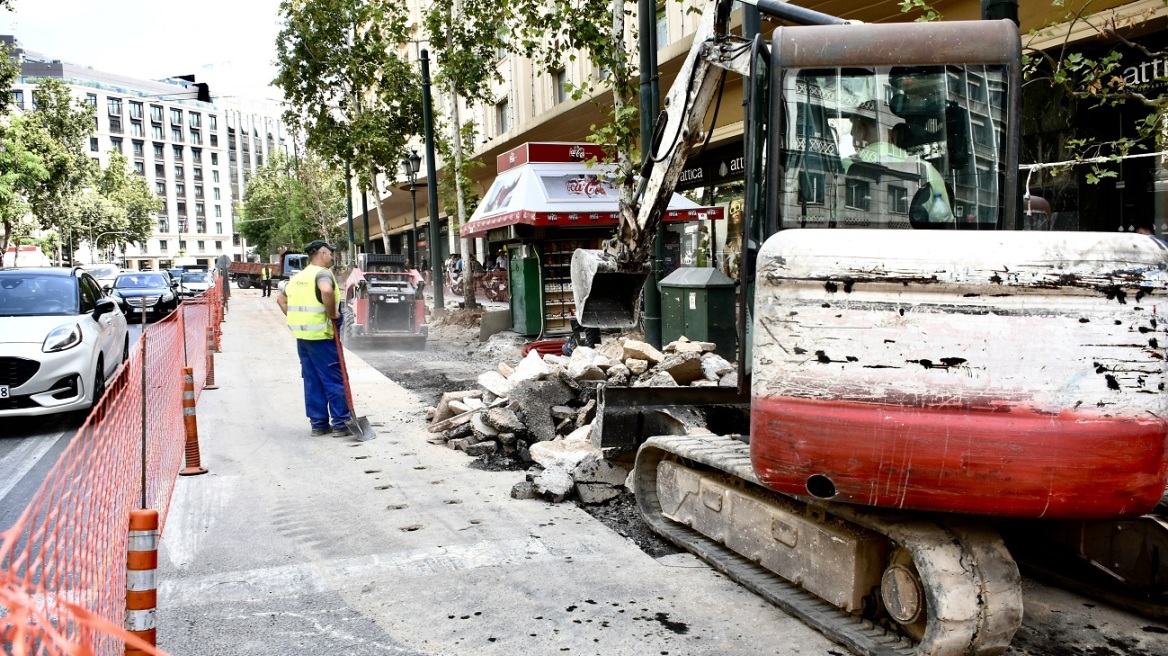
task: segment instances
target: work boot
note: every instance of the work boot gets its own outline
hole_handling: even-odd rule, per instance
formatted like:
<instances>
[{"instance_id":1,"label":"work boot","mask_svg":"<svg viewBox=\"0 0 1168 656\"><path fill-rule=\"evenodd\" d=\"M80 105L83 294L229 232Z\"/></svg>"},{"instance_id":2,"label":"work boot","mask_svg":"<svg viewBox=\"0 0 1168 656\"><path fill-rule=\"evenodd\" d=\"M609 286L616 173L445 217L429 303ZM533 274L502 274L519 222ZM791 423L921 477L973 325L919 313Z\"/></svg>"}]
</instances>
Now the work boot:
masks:
<instances>
[{"instance_id":1,"label":"work boot","mask_svg":"<svg viewBox=\"0 0 1168 656\"><path fill-rule=\"evenodd\" d=\"M338 437L347 436L351 435L350 429L346 426L343 425L338 427L333 427L332 431L332 435Z\"/></svg>"},{"instance_id":2,"label":"work boot","mask_svg":"<svg viewBox=\"0 0 1168 656\"><path fill-rule=\"evenodd\" d=\"M329 433L330 429L326 427L322 428L311 428L311 436L321 436L325 435Z\"/></svg>"}]
</instances>

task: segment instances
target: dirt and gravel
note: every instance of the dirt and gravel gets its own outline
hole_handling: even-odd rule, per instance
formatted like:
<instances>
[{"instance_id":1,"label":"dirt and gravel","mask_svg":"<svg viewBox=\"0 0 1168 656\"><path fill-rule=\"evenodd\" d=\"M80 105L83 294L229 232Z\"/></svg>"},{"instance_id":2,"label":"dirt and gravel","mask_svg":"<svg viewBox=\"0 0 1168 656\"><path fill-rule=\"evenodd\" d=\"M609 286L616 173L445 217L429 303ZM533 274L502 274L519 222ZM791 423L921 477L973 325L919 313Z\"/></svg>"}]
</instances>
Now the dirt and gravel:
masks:
<instances>
[{"instance_id":1,"label":"dirt and gravel","mask_svg":"<svg viewBox=\"0 0 1168 656\"><path fill-rule=\"evenodd\" d=\"M1025 619L1007 655L1016 656L1145 656L1168 653L1168 624L1136 616L1027 578L1024 582ZM501 360L514 365L519 362L523 340L517 337L500 336L483 345L478 339L477 314L464 311L433 327L426 351L358 350L359 355L389 378L416 393L430 405L436 404L442 393L475 388L478 374L495 369ZM605 504L581 507L614 532L633 542L644 552L655 558L666 557L679 551L674 545L653 533L641 518L633 495L625 494ZM497 472L521 482L528 464L506 455L494 455L467 461L467 467Z\"/></svg>"},{"instance_id":2,"label":"dirt and gravel","mask_svg":"<svg viewBox=\"0 0 1168 656\"><path fill-rule=\"evenodd\" d=\"M368 350L354 349L364 360L394 381L417 394L428 404L435 405L443 393L475 388L478 374L495 369L500 360L514 365L520 361L524 340L515 334L500 335L486 343L479 342L477 319L480 312L466 310L449 314L448 319L432 327L426 350ZM627 493L604 504L579 506L610 529L633 542L646 553L654 558L679 552L678 548L652 531L641 518L633 494ZM502 454L492 454L468 461L468 467L489 471L512 472L516 482L522 481L524 471L531 465L514 457Z\"/></svg>"}]
</instances>

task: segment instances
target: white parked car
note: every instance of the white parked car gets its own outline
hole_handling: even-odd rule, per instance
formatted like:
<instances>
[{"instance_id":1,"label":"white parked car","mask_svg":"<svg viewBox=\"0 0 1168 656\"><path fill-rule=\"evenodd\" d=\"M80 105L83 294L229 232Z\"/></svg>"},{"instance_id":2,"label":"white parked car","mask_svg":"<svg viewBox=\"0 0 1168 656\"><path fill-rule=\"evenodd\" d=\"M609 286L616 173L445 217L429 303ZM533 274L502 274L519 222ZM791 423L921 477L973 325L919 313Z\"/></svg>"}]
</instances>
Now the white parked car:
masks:
<instances>
[{"instance_id":1,"label":"white parked car","mask_svg":"<svg viewBox=\"0 0 1168 656\"><path fill-rule=\"evenodd\" d=\"M101 397L108 381L129 355L129 339L126 318L114 300L105 297L95 278L80 268L0 268L0 417L43 415L88 409Z\"/></svg>"},{"instance_id":2,"label":"white parked car","mask_svg":"<svg viewBox=\"0 0 1168 656\"><path fill-rule=\"evenodd\" d=\"M104 290L112 286L117 277L122 271L117 265L104 263L98 263L96 264L82 265L82 269L91 274L98 283L100 288Z\"/></svg>"},{"instance_id":3,"label":"white parked car","mask_svg":"<svg viewBox=\"0 0 1168 656\"><path fill-rule=\"evenodd\" d=\"M200 270L195 271L184 271L181 276L180 281L180 292L183 297L191 297L196 296L205 292L214 284L214 279L211 273Z\"/></svg>"}]
</instances>

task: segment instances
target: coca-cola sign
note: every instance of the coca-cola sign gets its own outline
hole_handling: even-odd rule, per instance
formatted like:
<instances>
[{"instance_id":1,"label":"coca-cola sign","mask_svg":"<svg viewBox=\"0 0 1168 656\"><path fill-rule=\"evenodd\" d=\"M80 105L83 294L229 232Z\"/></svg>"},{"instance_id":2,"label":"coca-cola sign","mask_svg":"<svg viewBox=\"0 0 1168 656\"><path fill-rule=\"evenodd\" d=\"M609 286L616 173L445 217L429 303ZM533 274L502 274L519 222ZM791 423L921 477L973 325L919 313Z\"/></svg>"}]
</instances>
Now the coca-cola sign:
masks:
<instances>
[{"instance_id":1,"label":"coca-cola sign","mask_svg":"<svg viewBox=\"0 0 1168 656\"><path fill-rule=\"evenodd\" d=\"M565 182L565 188L568 194L576 196L584 196L590 198L601 196L607 196L606 186L604 182L595 176L582 176L577 178L567 179Z\"/></svg>"}]
</instances>

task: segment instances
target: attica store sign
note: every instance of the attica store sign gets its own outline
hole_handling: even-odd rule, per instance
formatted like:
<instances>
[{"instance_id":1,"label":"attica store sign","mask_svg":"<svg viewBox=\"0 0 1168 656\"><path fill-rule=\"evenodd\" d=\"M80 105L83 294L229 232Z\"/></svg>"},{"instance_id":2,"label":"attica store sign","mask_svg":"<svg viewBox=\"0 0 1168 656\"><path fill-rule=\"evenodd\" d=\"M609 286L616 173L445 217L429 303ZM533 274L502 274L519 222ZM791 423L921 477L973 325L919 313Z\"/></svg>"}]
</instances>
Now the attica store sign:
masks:
<instances>
[{"instance_id":1,"label":"attica store sign","mask_svg":"<svg viewBox=\"0 0 1168 656\"><path fill-rule=\"evenodd\" d=\"M678 190L717 185L728 181L743 180L744 174L743 142L739 142L706 151L699 156L690 158L682 172L677 186Z\"/></svg>"}]
</instances>

